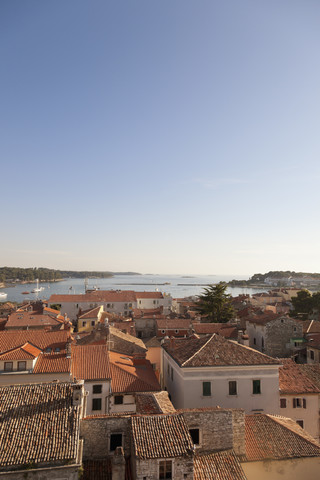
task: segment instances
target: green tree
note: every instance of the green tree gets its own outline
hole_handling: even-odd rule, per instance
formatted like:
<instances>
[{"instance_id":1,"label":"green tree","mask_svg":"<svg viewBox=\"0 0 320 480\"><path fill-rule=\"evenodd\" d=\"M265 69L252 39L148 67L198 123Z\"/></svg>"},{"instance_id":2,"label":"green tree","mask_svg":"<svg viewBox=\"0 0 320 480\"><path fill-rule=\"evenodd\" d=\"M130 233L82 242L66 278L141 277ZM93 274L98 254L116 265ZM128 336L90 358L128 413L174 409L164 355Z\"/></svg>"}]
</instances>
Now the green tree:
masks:
<instances>
[{"instance_id":1,"label":"green tree","mask_svg":"<svg viewBox=\"0 0 320 480\"><path fill-rule=\"evenodd\" d=\"M297 296L292 298L293 311L290 312L290 316L295 317L302 317L302 319L312 318L313 314L317 315L320 311L320 292L314 292L311 296L311 293L307 290L302 290L297 293Z\"/></svg>"},{"instance_id":2,"label":"green tree","mask_svg":"<svg viewBox=\"0 0 320 480\"><path fill-rule=\"evenodd\" d=\"M208 317L213 323L224 323L230 320L234 317L234 311L233 307L231 303L231 295L226 293L227 285L225 282L220 282L215 285L210 285L204 289L204 293L198 296L198 300L196 310L203 315Z\"/></svg>"}]
</instances>

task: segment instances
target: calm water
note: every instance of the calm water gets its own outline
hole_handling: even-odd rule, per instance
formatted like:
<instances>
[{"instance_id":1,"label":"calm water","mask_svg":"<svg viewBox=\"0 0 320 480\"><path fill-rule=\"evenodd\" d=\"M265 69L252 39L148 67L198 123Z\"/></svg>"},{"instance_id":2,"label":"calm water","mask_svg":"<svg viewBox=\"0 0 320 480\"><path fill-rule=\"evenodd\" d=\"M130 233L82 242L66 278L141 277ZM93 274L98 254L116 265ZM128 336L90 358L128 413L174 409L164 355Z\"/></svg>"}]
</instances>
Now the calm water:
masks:
<instances>
[{"instance_id":1,"label":"calm water","mask_svg":"<svg viewBox=\"0 0 320 480\"><path fill-rule=\"evenodd\" d=\"M215 275L205 276L156 275L118 275L111 278L101 279L89 279L88 284L89 287L97 286L102 290L108 290L113 289L143 291L153 291L157 290L168 293L178 298L200 294L204 287L199 285L207 285L224 281L229 281L233 279L248 279L248 277ZM39 285L46 288L43 291L36 294L31 293L25 296L20 292L29 291L36 287L36 284L30 284L18 285L14 287L0 289L8 295L6 301L22 302L24 300L47 299L53 294L80 294L84 293L85 289L84 279L78 279L70 278L57 283L42 283ZM259 290L248 288L228 288L229 293L234 296L244 293L252 294ZM268 289L262 289L258 291L267 291Z\"/></svg>"}]
</instances>

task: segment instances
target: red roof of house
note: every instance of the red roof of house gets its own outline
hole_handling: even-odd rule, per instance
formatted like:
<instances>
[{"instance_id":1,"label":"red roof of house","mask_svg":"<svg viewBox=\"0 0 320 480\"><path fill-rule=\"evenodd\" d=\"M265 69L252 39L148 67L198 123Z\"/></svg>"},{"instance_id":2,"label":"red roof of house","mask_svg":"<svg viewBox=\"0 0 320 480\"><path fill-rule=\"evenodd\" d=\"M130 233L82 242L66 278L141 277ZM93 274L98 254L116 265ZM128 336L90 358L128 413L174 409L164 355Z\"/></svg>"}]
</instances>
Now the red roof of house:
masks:
<instances>
[{"instance_id":1,"label":"red roof of house","mask_svg":"<svg viewBox=\"0 0 320 480\"><path fill-rule=\"evenodd\" d=\"M35 367L33 371L34 374L51 373L71 373L71 358L66 356L65 352L61 353L54 353L50 354L42 353L38 358Z\"/></svg>"},{"instance_id":2,"label":"red roof of house","mask_svg":"<svg viewBox=\"0 0 320 480\"><path fill-rule=\"evenodd\" d=\"M174 341L166 342L162 346L173 359L182 367L226 366L233 365L279 365L279 361L255 350L251 348L226 339L219 334L213 334L198 338L174 339Z\"/></svg>"},{"instance_id":3,"label":"red roof of house","mask_svg":"<svg viewBox=\"0 0 320 480\"><path fill-rule=\"evenodd\" d=\"M193 322L192 325L195 332L198 335L218 333L226 338L237 338L237 334L238 332L236 327L223 323L205 323Z\"/></svg>"},{"instance_id":4,"label":"red roof of house","mask_svg":"<svg viewBox=\"0 0 320 480\"><path fill-rule=\"evenodd\" d=\"M108 350L106 345L92 345L72 345L72 375L77 380L105 380L111 378L111 371L109 361Z\"/></svg>"},{"instance_id":5,"label":"red roof of house","mask_svg":"<svg viewBox=\"0 0 320 480\"><path fill-rule=\"evenodd\" d=\"M167 318L168 319L164 319L156 320L157 328L160 329L182 329L186 330L190 329L191 325L190 319L178 318L171 319Z\"/></svg>"},{"instance_id":6,"label":"red roof of house","mask_svg":"<svg viewBox=\"0 0 320 480\"><path fill-rule=\"evenodd\" d=\"M11 360L27 360L32 359L32 360L39 356L40 352L41 354L41 349L38 348L31 344L27 342L25 344L7 351L0 354L0 360L4 361Z\"/></svg>"},{"instance_id":7,"label":"red roof of house","mask_svg":"<svg viewBox=\"0 0 320 480\"><path fill-rule=\"evenodd\" d=\"M125 393L144 392L161 390L160 386L152 367L149 361L144 359L135 359L134 357L128 356L114 352L109 352L110 363L112 375L112 380L111 384L113 393Z\"/></svg>"},{"instance_id":8,"label":"red roof of house","mask_svg":"<svg viewBox=\"0 0 320 480\"><path fill-rule=\"evenodd\" d=\"M56 326L61 324L64 317L60 318L60 319L53 315L47 314L40 314L37 312L29 312L17 311L8 316L8 320L5 327L7 329L17 327L23 328L28 326L31 327L39 327Z\"/></svg>"},{"instance_id":9,"label":"red roof of house","mask_svg":"<svg viewBox=\"0 0 320 480\"><path fill-rule=\"evenodd\" d=\"M279 386L281 394L304 394L313 393L318 394L320 391L318 388L303 371L298 364L297 364L291 359L285 358L287 359L279 359L284 364L279 369Z\"/></svg>"},{"instance_id":10,"label":"red roof of house","mask_svg":"<svg viewBox=\"0 0 320 480\"><path fill-rule=\"evenodd\" d=\"M22 330L0 331L0 352L4 352L13 348L21 346L28 342L42 350L44 350L49 347L53 349L57 348L64 349L70 335L67 330L49 331L45 331L43 328L38 330Z\"/></svg>"},{"instance_id":11,"label":"red roof of house","mask_svg":"<svg viewBox=\"0 0 320 480\"><path fill-rule=\"evenodd\" d=\"M218 452L205 454L196 454L194 458L194 480L206 480L210 479L223 480L248 480L243 470L238 458L233 450L232 450Z\"/></svg>"},{"instance_id":12,"label":"red roof of house","mask_svg":"<svg viewBox=\"0 0 320 480\"><path fill-rule=\"evenodd\" d=\"M258 415L247 415L245 419L246 451L247 461L253 461L285 459L320 456L320 446L313 437L304 430L292 419L264 414Z\"/></svg>"}]
</instances>

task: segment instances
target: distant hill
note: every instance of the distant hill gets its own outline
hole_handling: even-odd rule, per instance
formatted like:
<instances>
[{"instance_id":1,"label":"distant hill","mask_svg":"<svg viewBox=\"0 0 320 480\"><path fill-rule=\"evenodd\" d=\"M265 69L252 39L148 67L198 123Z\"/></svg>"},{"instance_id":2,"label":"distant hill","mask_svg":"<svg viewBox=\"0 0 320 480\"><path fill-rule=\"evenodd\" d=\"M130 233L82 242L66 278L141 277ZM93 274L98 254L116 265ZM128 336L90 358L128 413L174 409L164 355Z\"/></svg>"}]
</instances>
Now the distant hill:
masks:
<instances>
[{"instance_id":1,"label":"distant hill","mask_svg":"<svg viewBox=\"0 0 320 480\"><path fill-rule=\"evenodd\" d=\"M139 273L133 272L88 271L57 270L40 267L36 268L1 267L0 268L0 282L10 283L11 282L31 282L37 279L40 281L47 281L52 282L61 280L66 277L79 278L109 278L115 275L140 275Z\"/></svg>"},{"instance_id":2,"label":"distant hill","mask_svg":"<svg viewBox=\"0 0 320 480\"><path fill-rule=\"evenodd\" d=\"M293 271L270 271L264 274L258 273L254 274L249 280L233 280L229 282L229 285L236 286L240 286L244 285L247 286L264 284L267 278L280 280L283 279L284 281L290 278L293 280L300 281L304 278L312 279L316 282L320 282L320 273L297 272Z\"/></svg>"}]
</instances>

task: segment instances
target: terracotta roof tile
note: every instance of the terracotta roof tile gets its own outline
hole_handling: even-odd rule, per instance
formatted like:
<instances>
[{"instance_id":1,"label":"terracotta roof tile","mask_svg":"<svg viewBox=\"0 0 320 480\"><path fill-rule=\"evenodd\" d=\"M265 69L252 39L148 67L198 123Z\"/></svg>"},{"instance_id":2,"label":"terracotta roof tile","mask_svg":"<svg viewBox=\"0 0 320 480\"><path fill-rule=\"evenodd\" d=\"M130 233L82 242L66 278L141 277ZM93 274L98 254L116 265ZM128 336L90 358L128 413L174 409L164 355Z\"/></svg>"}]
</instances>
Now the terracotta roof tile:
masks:
<instances>
[{"instance_id":1,"label":"terracotta roof tile","mask_svg":"<svg viewBox=\"0 0 320 480\"><path fill-rule=\"evenodd\" d=\"M109 355L112 375L111 386L113 393L145 392L156 391L160 390L160 386L152 367L149 361L144 359L136 359L133 357L127 356L114 352L109 352Z\"/></svg>"},{"instance_id":2,"label":"terracotta roof tile","mask_svg":"<svg viewBox=\"0 0 320 480\"><path fill-rule=\"evenodd\" d=\"M79 317L79 319L84 319L89 318L89 319L93 318L97 318L100 311L102 307L100 306L97 307L93 309L88 310L82 313Z\"/></svg>"},{"instance_id":3,"label":"terracotta roof tile","mask_svg":"<svg viewBox=\"0 0 320 480\"><path fill-rule=\"evenodd\" d=\"M72 375L77 380L96 380L111 379L111 372L107 347L106 345L72 345Z\"/></svg>"},{"instance_id":4,"label":"terracotta roof tile","mask_svg":"<svg viewBox=\"0 0 320 480\"><path fill-rule=\"evenodd\" d=\"M300 368L300 365L296 364L293 360L289 359L279 359L284 364L279 369L279 386L281 394L295 394L320 393L320 390Z\"/></svg>"},{"instance_id":5,"label":"terracotta roof tile","mask_svg":"<svg viewBox=\"0 0 320 480\"><path fill-rule=\"evenodd\" d=\"M0 353L16 347L19 347L27 342L32 344L42 350L44 350L48 347L53 349L57 347L64 349L69 337L69 333L65 330L51 331L46 331L42 329L37 330L22 330L4 331L0 331Z\"/></svg>"},{"instance_id":6,"label":"terracotta roof tile","mask_svg":"<svg viewBox=\"0 0 320 480\"><path fill-rule=\"evenodd\" d=\"M233 450L228 450L215 453L200 455L195 454L194 463L194 480L206 480L210 479L219 480L246 480L247 478L236 455Z\"/></svg>"},{"instance_id":7,"label":"terracotta roof tile","mask_svg":"<svg viewBox=\"0 0 320 480\"><path fill-rule=\"evenodd\" d=\"M160 329L182 329L186 330L190 329L191 325L191 323L190 319L176 318L172 319L164 319L156 320L157 328Z\"/></svg>"},{"instance_id":8,"label":"terracotta roof tile","mask_svg":"<svg viewBox=\"0 0 320 480\"><path fill-rule=\"evenodd\" d=\"M31 327L38 327L57 326L62 322L54 315L44 314L40 314L37 312L15 312L8 316L8 320L6 324L6 329L17 327L23 328L28 326Z\"/></svg>"},{"instance_id":9,"label":"terracotta roof tile","mask_svg":"<svg viewBox=\"0 0 320 480\"><path fill-rule=\"evenodd\" d=\"M320 365L318 364L300 364L299 366L299 370L303 372L304 374L308 376L308 377L315 386L320 390Z\"/></svg>"},{"instance_id":10,"label":"terracotta roof tile","mask_svg":"<svg viewBox=\"0 0 320 480\"><path fill-rule=\"evenodd\" d=\"M171 402L168 395L168 391L159 391L161 392L145 393L136 393L135 397L136 399L136 414L144 414L146 415L176 413L176 411Z\"/></svg>"},{"instance_id":11,"label":"terracotta roof tile","mask_svg":"<svg viewBox=\"0 0 320 480\"><path fill-rule=\"evenodd\" d=\"M33 463L37 465L42 464L66 463L72 460L75 463L78 454L79 438L80 407L73 405L73 395L74 385L70 383L51 383L43 384L23 385L0 387L0 408L1 418L0 441L0 467L8 469L20 468L24 465Z\"/></svg>"},{"instance_id":12,"label":"terracotta roof tile","mask_svg":"<svg viewBox=\"0 0 320 480\"><path fill-rule=\"evenodd\" d=\"M251 348L226 339L220 335L215 334L199 338L175 339L173 344L169 342L163 344L163 347L181 367L223 366L230 365L276 365L280 363L279 361L255 350Z\"/></svg>"},{"instance_id":13,"label":"terracotta roof tile","mask_svg":"<svg viewBox=\"0 0 320 480\"><path fill-rule=\"evenodd\" d=\"M0 358L2 361L11 360L23 360L34 359L39 356L40 352L41 354L41 349L38 348L27 342L23 345L19 347L14 348L8 351L1 354L0 353Z\"/></svg>"},{"instance_id":14,"label":"terracotta roof tile","mask_svg":"<svg viewBox=\"0 0 320 480\"><path fill-rule=\"evenodd\" d=\"M33 371L34 374L51 373L71 373L71 358L67 358L66 353L61 353L45 354L46 353L39 355L35 367Z\"/></svg>"},{"instance_id":15,"label":"terracotta roof tile","mask_svg":"<svg viewBox=\"0 0 320 480\"><path fill-rule=\"evenodd\" d=\"M140 459L161 458L170 458L193 454L194 447L185 421L182 414L172 414L174 415L131 417L134 455Z\"/></svg>"},{"instance_id":16,"label":"terracotta roof tile","mask_svg":"<svg viewBox=\"0 0 320 480\"><path fill-rule=\"evenodd\" d=\"M217 333L225 337L226 338L237 338L237 328L234 326L229 325L224 323L205 323L193 322L192 325L194 330L196 334L210 334Z\"/></svg>"},{"instance_id":17,"label":"terracotta roof tile","mask_svg":"<svg viewBox=\"0 0 320 480\"><path fill-rule=\"evenodd\" d=\"M320 456L320 445L304 430L293 420L287 418L261 414L262 415L247 415L245 421L246 445L246 455L248 461L257 461L271 459L284 459Z\"/></svg>"}]
</instances>

